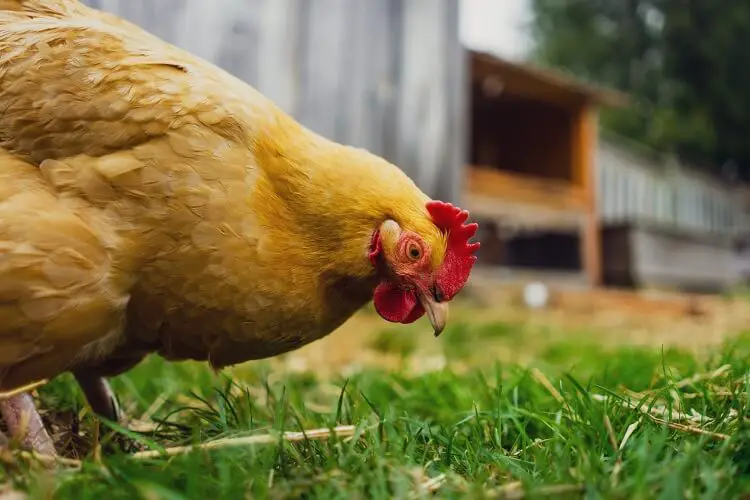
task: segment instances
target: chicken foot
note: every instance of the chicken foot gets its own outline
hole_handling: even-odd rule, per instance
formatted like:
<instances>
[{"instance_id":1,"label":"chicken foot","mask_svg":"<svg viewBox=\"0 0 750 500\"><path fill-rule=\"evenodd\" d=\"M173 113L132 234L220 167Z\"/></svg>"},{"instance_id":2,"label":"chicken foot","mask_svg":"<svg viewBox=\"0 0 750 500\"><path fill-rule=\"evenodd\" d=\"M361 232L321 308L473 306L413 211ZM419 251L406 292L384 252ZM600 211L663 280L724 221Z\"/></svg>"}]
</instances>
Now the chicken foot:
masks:
<instances>
[{"instance_id":1,"label":"chicken foot","mask_svg":"<svg viewBox=\"0 0 750 500\"><path fill-rule=\"evenodd\" d=\"M96 414L113 422L119 422L121 417L121 411L115 395L106 379L103 377L81 372L74 372L74 375L91 408Z\"/></svg>"},{"instance_id":2,"label":"chicken foot","mask_svg":"<svg viewBox=\"0 0 750 500\"><path fill-rule=\"evenodd\" d=\"M20 393L5 399L0 399L0 412L12 437L19 439L23 447L46 455L56 455L54 444L52 439L47 431L30 394L26 393ZM4 435L0 439L0 446L7 446L7 439Z\"/></svg>"}]
</instances>

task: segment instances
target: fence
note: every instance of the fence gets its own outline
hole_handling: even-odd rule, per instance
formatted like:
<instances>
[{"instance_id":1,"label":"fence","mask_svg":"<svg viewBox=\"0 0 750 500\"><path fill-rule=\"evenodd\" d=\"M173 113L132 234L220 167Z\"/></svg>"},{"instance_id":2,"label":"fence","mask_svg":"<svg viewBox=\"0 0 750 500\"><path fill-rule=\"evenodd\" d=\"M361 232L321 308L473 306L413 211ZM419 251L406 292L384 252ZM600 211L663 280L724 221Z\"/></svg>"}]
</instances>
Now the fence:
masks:
<instances>
[{"instance_id":1,"label":"fence","mask_svg":"<svg viewBox=\"0 0 750 500\"><path fill-rule=\"evenodd\" d=\"M599 208L603 224L626 222L646 222L693 233L716 234L733 237L750 228L750 218L743 201L744 194L741 189L685 166L642 149L638 151L634 146L626 145L620 140L604 137L600 142L598 157Z\"/></svg>"}]
</instances>

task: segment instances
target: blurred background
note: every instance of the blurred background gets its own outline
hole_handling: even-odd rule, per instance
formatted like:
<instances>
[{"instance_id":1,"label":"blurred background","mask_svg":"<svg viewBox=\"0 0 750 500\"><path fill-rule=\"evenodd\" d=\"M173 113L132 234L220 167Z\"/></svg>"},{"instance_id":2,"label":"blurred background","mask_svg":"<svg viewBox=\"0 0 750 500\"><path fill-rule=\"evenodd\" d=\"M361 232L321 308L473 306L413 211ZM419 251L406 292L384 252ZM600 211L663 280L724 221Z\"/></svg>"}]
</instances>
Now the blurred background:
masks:
<instances>
[{"instance_id":1,"label":"blurred background","mask_svg":"<svg viewBox=\"0 0 750 500\"><path fill-rule=\"evenodd\" d=\"M719 3L667 0L215 0L87 0L90 5L121 15L163 38L213 62L251 84L308 127L339 142L367 148L402 167L429 195L461 204L480 224L481 256L454 322L455 335L468 336L462 316L508 325L521 324L569 331L607 332L606 340L654 345L668 343L700 348L750 325L750 314L742 291L750 279L750 107L750 3L736 0ZM382 329L382 322L364 311L330 338L301 350L305 356L335 356L329 347L335 344L344 364L367 359L362 342L373 348L379 362L392 347L388 334L348 335L346 331ZM287 357L291 363L308 363L294 352Z\"/></svg>"}]
</instances>

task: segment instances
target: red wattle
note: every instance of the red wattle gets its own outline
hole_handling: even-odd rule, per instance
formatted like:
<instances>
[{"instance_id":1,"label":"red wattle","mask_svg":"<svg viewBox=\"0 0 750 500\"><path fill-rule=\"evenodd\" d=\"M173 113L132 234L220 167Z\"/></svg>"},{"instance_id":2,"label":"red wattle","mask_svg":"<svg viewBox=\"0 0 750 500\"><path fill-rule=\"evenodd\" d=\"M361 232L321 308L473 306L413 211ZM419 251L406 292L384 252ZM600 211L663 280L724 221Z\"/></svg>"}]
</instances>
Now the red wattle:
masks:
<instances>
[{"instance_id":1,"label":"red wattle","mask_svg":"<svg viewBox=\"0 0 750 500\"><path fill-rule=\"evenodd\" d=\"M422 316L425 312L414 291L404 290L391 283L384 281L379 284L375 290L373 300L376 310L381 317L386 320L392 322L405 324L414 322Z\"/></svg>"}]
</instances>

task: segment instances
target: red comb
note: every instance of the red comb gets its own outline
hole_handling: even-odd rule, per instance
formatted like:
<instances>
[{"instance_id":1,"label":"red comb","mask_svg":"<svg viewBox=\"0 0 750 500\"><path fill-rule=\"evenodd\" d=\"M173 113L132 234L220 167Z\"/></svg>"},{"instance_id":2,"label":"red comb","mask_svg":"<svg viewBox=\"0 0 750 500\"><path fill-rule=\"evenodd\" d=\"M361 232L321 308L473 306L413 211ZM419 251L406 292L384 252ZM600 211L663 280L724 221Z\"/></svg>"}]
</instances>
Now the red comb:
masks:
<instances>
[{"instance_id":1,"label":"red comb","mask_svg":"<svg viewBox=\"0 0 750 500\"><path fill-rule=\"evenodd\" d=\"M449 300L458 293L468 280L471 269L476 259L474 253L480 246L479 242L469 243L469 239L476 233L478 227L477 223L465 224L469 216L468 212L446 202L438 201L430 201L425 205L435 225L447 234L447 242L446 251L442 267L437 274L437 281L446 300Z\"/></svg>"}]
</instances>

